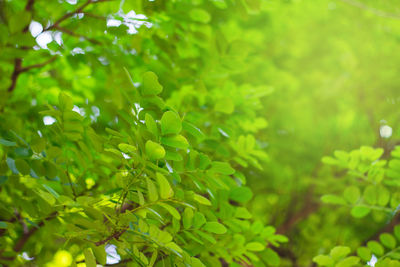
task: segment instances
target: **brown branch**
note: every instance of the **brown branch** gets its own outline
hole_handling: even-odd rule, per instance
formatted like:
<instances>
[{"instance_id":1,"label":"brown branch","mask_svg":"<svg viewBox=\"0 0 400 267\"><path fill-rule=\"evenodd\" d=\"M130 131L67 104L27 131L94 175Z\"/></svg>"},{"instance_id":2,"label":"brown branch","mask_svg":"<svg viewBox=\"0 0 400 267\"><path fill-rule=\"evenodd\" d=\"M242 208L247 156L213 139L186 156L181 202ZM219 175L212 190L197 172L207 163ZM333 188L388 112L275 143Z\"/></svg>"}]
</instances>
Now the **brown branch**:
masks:
<instances>
[{"instance_id":1,"label":"brown branch","mask_svg":"<svg viewBox=\"0 0 400 267\"><path fill-rule=\"evenodd\" d=\"M38 224L39 227L34 227L28 230L29 231L23 234L23 235L17 242L14 246L14 248L13 248L15 252L20 252L23 248L25 244L34 233L42 226L44 225L44 222L52 219L56 217L58 213L57 212L53 212L52 214L43 220Z\"/></svg>"},{"instance_id":2,"label":"brown branch","mask_svg":"<svg viewBox=\"0 0 400 267\"><path fill-rule=\"evenodd\" d=\"M86 2L76 9L76 10L65 14L60 18L52 25L48 26L44 31L47 31L57 27L60 23L74 15L78 13L81 13L85 7L86 7L94 1L92 0L87 0Z\"/></svg>"},{"instance_id":3,"label":"brown branch","mask_svg":"<svg viewBox=\"0 0 400 267\"><path fill-rule=\"evenodd\" d=\"M104 239L94 243L96 244L94 245L98 246L102 245L106 243L111 240L116 239L118 240L121 235L127 231L129 227L126 227L122 229L122 230L114 232L113 234Z\"/></svg>"},{"instance_id":4,"label":"brown branch","mask_svg":"<svg viewBox=\"0 0 400 267\"><path fill-rule=\"evenodd\" d=\"M11 77L11 83L8 89L7 90L8 92L12 92L15 89L18 77L21 72L20 71L22 64L22 59L20 58L15 58L14 61L14 68ZM25 10L27 11L31 11L33 10L34 0L28 0L27 5L26 3ZM29 25L27 25L23 30L24 33L28 31L29 29Z\"/></svg>"},{"instance_id":5,"label":"brown branch","mask_svg":"<svg viewBox=\"0 0 400 267\"><path fill-rule=\"evenodd\" d=\"M87 1L75 10L71 12L65 14L60 18L52 25L48 26L44 31L47 31L55 28L59 26L59 24L76 14L81 13L83 13L83 11L86 7L92 3L96 3L108 1L110 0L96 0L98 1L91 0L87 0Z\"/></svg>"},{"instance_id":6,"label":"brown branch","mask_svg":"<svg viewBox=\"0 0 400 267\"><path fill-rule=\"evenodd\" d=\"M20 69L20 73L29 71L30 70L35 68L39 68L43 67L48 64L52 63L57 57L58 56L54 56L52 57L46 61L41 63L35 64L29 66L23 67Z\"/></svg>"},{"instance_id":7,"label":"brown branch","mask_svg":"<svg viewBox=\"0 0 400 267\"><path fill-rule=\"evenodd\" d=\"M64 33L74 37L82 38L94 44L100 44L102 43L98 41L94 39L93 39L81 34L79 34L70 30L59 26L55 26L55 30L56 29Z\"/></svg>"}]
</instances>

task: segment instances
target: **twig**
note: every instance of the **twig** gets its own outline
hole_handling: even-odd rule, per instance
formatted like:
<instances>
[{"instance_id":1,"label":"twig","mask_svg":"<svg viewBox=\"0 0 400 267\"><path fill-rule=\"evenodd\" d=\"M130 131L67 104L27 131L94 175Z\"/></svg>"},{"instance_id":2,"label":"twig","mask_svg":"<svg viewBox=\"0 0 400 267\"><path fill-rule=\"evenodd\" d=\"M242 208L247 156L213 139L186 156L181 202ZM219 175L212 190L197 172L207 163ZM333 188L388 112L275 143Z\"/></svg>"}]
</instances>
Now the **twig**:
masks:
<instances>
[{"instance_id":1,"label":"twig","mask_svg":"<svg viewBox=\"0 0 400 267\"><path fill-rule=\"evenodd\" d=\"M71 12L65 14L60 18L53 24L47 27L44 31L47 31L56 28L61 23L74 15L79 13L83 13L83 11L86 7L92 3L96 3L109 1L111 0L96 0L98 1L91 0L87 0L87 1L75 10Z\"/></svg>"},{"instance_id":2,"label":"twig","mask_svg":"<svg viewBox=\"0 0 400 267\"><path fill-rule=\"evenodd\" d=\"M40 227L34 227L28 230L29 231L23 234L23 235L14 246L14 251L16 252L20 252L23 248L25 244L34 233L42 226L43 226L45 221L52 219L58 214L57 212L53 212L50 216L41 221L38 225Z\"/></svg>"},{"instance_id":3,"label":"twig","mask_svg":"<svg viewBox=\"0 0 400 267\"><path fill-rule=\"evenodd\" d=\"M65 14L60 18L53 24L47 27L44 31L47 31L57 27L60 23L74 15L78 13L81 13L85 7L86 7L94 1L92 0L88 0L74 11L70 12Z\"/></svg>"},{"instance_id":4,"label":"twig","mask_svg":"<svg viewBox=\"0 0 400 267\"><path fill-rule=\"evenodd\" d=\"M25 67L20 68L20 73L28 71L35 68L40 68L54 61L57 57L58 56L54 56L52 57L46 61L41 63L35 64Z\"/></svg>"},{"instance_id":5,"label":"twig","mask_svg":"<svg viewBox=\"0 0 400 267\"><path fill-rule=\"evenodd\" d=\"M78 37L78 38L82 38L94 44L100 44L102 43L98 41L94 39L93 39L81 34L79 34L70 30L59 26L55 26L55 30L56 29L62 32L71 36Z\"/></svg>"},{"instance_id":6,"label":"twig","mask_svg":"<svg viewBox=\"0 0 400 267\"><path fill-rule=\"evenodd\" d=\"M118 239L121 235L127 231L129 227L127 226L128 227L124 227L122 230L114 232L113 234L104 239L94 243L96 244L94 245L98 246L102 245L113 239Z\"/></svg>"}]
</instances>

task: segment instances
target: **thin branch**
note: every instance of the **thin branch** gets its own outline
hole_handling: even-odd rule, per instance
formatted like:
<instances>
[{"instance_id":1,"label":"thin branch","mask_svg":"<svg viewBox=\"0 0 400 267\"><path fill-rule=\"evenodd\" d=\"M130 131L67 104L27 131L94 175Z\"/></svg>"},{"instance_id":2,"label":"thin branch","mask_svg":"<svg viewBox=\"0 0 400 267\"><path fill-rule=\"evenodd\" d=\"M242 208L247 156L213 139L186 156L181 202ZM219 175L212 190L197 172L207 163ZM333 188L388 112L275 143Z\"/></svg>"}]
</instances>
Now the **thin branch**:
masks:
<instances>
[{"instance_id":1,"label":"thin branch","mask_svg":"<svg viewBox=\"0 0 400 267\"><path fill-rule=\"evenodd\" d=\"M100 44L102 43L98 41L94 39L93 39L81 34L76 33L70 30L59 26L55 26L55 30L56 29L64 33L74 37L82 38L94 44Z\"/></svg>"},{"instance_id":2,"label":"thin branch","mask_svg":"<svg viewBox=\"0 0 400 267\"><path fill-rule=\"evenodd\" d=\"M41 63L35 64L28 66L20 68L20 73L29 71L30 70L36 68L40 68L45 66L45 65L49 64L54 61L57 57L58 56L54 56L52 57L46 61Z\"/></svg>"},{"instance_id":3,"label":"thin branch","mask_svg":"<svg viewBox=\"0 0 400 267\"><path fill-rule=\"evenodd\" d=\"M92 3L96 3L109 1L111 0L96 0L98 1L91 0L87 0L87 1L75 10L71 12L65 14L60 18L52 25L48 26L44 31L47 31L55 28L59 26L59 24L78 13L83 13L83 11L86 7Z\"/></svg>"},{"instance_id":4,"label":"thin branch","mask_svg":"<svg viewBox=\"0 0 400 267\"><path fill-rule=\"evenodd\" d=\"M400 14L391 13L380 10L366 5L363 3L353 0L340 0L343 2L359 8L370 12L378 16L386 18L396 19L400 19Z\"/></svg>"},{"instance_id":5,"label":"thin branch","mask_svg":"<svg viewBox=\"0 0 400 267\"><path fill-rule=\"evenodd\" d=\"M28 230L28 232L24 233L14 246L14 248L13 248L15 252L20 252L23 248L25 244L29 239L40 227L44 225L44 222L52 219L57 216L58 213L57 212L53 212L50 216L41 221L38 225L38 227L34 227Z\"/></svg>"},{"instance_id":6,"label":"thin branch","mask_svg":"<svg viewBox=\"0 0 400 267\"><path fill-rule=\"evenodd\" d=\"M47 31L57 27L60 23L78 13L81 13L85 7L86 7L94 1L92 0L88 0L74 11L70 12L65 14L60 18L52 25L48 26L44 31Z\"/></svg>"},{"instance_id":7,"label":"thin branch","mask_svg":"<svg viewBox=\"0 0 400 267\"><path fill-rule=\"evenodd\" d=\"M111 240L116 239L118 240L121 235L127 231L129 227L128 226L119 231L114 232L113 234L104 239L94 243L96 244L94 245L98 246L102 245L106 243Z\"/></svg>"}]
</instances>

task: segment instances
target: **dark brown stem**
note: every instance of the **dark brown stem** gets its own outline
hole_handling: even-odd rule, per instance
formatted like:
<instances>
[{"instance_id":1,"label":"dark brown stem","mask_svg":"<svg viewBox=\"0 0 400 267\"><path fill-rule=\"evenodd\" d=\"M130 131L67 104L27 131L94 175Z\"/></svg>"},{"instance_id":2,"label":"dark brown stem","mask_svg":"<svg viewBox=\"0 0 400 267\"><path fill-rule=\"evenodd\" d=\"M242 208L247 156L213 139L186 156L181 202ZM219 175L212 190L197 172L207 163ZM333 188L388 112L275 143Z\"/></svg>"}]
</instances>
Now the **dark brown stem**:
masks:
<instances>
[{"instance_id":1,"label":"dark brown stem","mask_svg":"<svg viewBox=\"0 0 400 267\"><path fill-rule=\"evenodd\" d=\"M57 212L53 212L50 216L46 218L39 223L38 222L38 227L34 227L28 230L28 232L24 233L14 246L14 248L13 248L15 252L20 252L23 248L25 244L34 233L42 226L43 226L45 221L53 219L58 214Z\"/></svg>"},{"instance_id":2,"label":"dark brown stem","mask_svg":"<svg viewBox=\"0 0 400 267\"><path fill-rule=\"evenodd\" d=\"M127 231L129 227L126 227L122 229L122 230L114 232L113 234L104 239L94 243L96 244L94 245L99 246L105 244L109 241L114 239L118 239L121 235Z\"/></svg>"},{"instance_id":3,"label":"dark brown stem","mask_svg":"<svg viewBox=\"0 0 400 267\"><path fill-rule=\"evenodd\" d=\"M48 64L53 62L57 57L58 56L54 56L52 57L46 61L41 63L35 64L29 66L23 67L20 69L20 73L28 71L35 68L40 68Z\"/></svg>"}]
</instances>

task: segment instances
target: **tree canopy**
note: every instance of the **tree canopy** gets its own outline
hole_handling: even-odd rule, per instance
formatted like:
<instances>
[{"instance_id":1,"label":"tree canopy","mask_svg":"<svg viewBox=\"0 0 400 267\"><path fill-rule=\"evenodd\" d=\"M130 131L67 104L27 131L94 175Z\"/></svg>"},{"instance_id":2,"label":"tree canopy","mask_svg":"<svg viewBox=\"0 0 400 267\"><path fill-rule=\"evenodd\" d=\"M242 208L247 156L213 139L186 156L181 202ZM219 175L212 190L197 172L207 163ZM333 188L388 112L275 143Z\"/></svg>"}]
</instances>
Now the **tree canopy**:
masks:
<instances>
[{"instance_id":1,"label":"tree canopy","mask_svg":"<svg viewBox=\"0 0 400 267\"><path fill-rule=\"evenodd\" d=\"M400 157L398 117L400 56L396 53L400 35L400 9L394 1L378 2L370 0L99 0L0 0L0 265L9 266L286 266L400 266L400 219L398 212L400 201Z\"/></svg>"}]
</instances>

